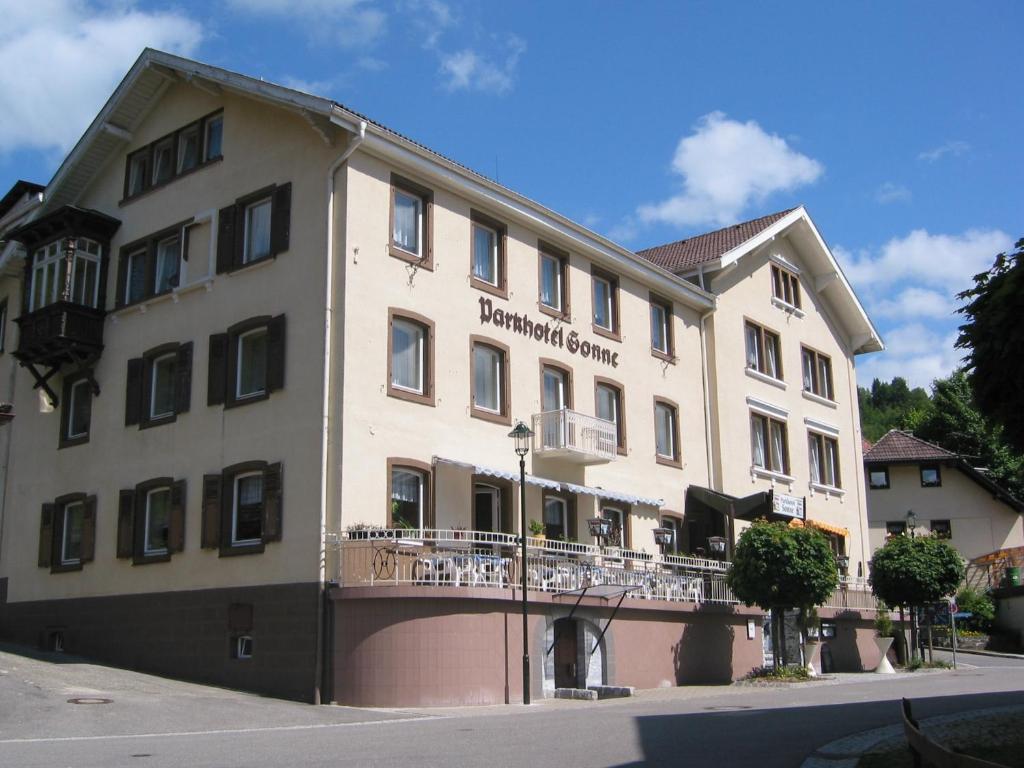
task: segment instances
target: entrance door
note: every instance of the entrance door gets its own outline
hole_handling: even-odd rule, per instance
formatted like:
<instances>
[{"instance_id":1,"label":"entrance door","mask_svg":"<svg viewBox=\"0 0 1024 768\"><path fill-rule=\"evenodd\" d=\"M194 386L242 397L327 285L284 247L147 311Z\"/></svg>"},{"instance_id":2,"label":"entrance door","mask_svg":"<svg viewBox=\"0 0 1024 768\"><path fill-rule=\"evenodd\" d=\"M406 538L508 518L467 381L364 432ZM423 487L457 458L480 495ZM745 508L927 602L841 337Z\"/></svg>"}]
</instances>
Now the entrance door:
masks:
<instances>
[{"instance_id":1,"label":"entrance door","mask_svg":"<svg viewBox=\"0 0 1024 768\"><path fill-rule=\"evenodd\" d=\"M554 622L553 630L555 635L554 652L555 688L576 688L578 684L577 679L577 621L570 619L559 619Z\"/></svg>"},{"instance_id":2,"label":"entrance door","mask_svg":"<svg viewBox=\"0 0 1024 768\"><path fill-rule=\"evenodd\" d=\"M499 489L493 486L477 484L474 489L474 530L488 532L500 532L501 512L500 507L501 495Z\"/></svg>"}]
</instances>

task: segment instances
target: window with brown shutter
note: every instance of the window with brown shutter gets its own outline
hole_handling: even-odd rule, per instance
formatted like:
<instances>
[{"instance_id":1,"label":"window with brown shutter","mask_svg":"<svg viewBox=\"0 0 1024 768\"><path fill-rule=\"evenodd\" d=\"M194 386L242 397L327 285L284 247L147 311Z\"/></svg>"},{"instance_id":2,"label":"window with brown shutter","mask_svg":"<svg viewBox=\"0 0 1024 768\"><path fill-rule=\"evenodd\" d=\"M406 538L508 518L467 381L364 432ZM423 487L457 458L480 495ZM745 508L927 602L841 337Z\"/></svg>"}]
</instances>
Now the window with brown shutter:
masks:
<instances>
[{"instance_id":1,"label":"window with brown shutter","mask_svg":"<svg viewBox=\"0 0 1024 768\"><path fill-rule=\"evenodd\" d=\"M65 377L61 402L60 434L58 444L59 450L89 442L91 423L91 410L93 394L93 372L89 370Z\"/></svg>"},{"instance_id":2,"label":"window with brown shutter","mask_svg":"<svg viewBox=\"0 0 1024 768\"><path fill-rule=\"evenodd\" d=\"M218 273L229 273L272 258L290 249L291 182L281 185L271 185L237 199L233 204L220 209L218 216L218 237L216 267Z\"/></svg>"},{"instance_id":3,"label":"window with brown shutter","mask_svg":"<svg viewBox=\"0 0 1024 768\"><path fill-rule=\"evenodd\" d=\"M218 549L221 557L263 552L267 543L281 541L283 518L283 471L281 463L268 463L264 461L251 461L230 466L217 475L205 475L203 489L202 534L202 548Z\"/></svg>"},{"instance_id":4,"label":"window with brown shutter","mask_svg":"<svg viewBox=\"0 0 1024 768\"><path fill-rule=\"evenodd\" d=\"M135 565L168 561L173 553L183 551L184 544L186 484L184 480L175 481L167 476L152 479L120 492L119 499L117 542L117 558L131 558Z\"/></svg>"},{"instance_id":5,"label":"window with brown shutter","mask_svg":"<svg viewBox=\"0 0 1024 768\"><path fill-rule=\"evenodd\" d=\"M193 342L179 343L174 342L158 346L145 352L142 357L129 360L126 388L125 426L137 425L142 429L174 422L179 414L187 412L190 406L192 355Z\"/></svg>"},{"instance_id":6,"label":"window with brown shutter","mask_svg":"<svg viewBox=\"0 0 1024 768\"><path fill-rule=\"evenodd\" d=\"M72 493L59 497L52 503L42 504L39 546L37 563L39 567L49 567L52 573L57 573L81 570L84 564L94 560L97 506L96 497L80 493Z\"/></svg>"},{"instance_id":7,"label":"window with brown shutter","mask_svg":"<svg viewBox=\"0 0 1024 768\"><path fill-rule=\"evenodd\" d=\"M214 334L209 338L208 405L223 405L230 408L267 399L272 392L283 389L285 382L286 334L285 315L254 317L236 324L224 334Z\"/></svg>"},{"instance_id":8,"label":"window with brown shutter","mask_svg":"<svg viewBox=\"0 0 1024 768\"><path fill-rule=\"evenodd\" d=\"M174 224L146 237L121 246L118 264L115 303L115 308L130 306L170 292L180 285L183 261L187 256L188 228L195 222L193 217Z\"/></svg>"}]
</instances>

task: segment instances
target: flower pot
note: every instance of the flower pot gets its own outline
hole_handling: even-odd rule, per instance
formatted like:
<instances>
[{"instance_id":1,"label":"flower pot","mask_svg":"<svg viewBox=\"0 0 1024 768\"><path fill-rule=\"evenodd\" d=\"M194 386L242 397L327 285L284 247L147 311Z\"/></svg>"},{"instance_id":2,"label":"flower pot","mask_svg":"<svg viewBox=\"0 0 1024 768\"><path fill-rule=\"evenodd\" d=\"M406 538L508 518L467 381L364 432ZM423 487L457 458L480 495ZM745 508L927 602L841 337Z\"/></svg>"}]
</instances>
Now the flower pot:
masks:
<instances>
[{"instance_id":1,"label":"flower pot","mask_svg":"<svg viewBox=\"0 0 1024 768\"><path fill-rule=\"evenodd\" d=\"M875 637L874 639L880 655L880 661L873 672L887 674L893 674L895 671L888 659L887 653L895 638L889 637Z\"/></svg>"},{"instance_id":2,"label":"flower pot","mask_svg":"<svg viewBox=\"0 0 1024 768\"><path fill-rule=\"evenodd\" d=\"M806 663L805 664L808 674L812 677L819 676L820 663L821 643L816 640L809 640L805 642L805 651L804 655Z\"/></svg>"}]
</instances>

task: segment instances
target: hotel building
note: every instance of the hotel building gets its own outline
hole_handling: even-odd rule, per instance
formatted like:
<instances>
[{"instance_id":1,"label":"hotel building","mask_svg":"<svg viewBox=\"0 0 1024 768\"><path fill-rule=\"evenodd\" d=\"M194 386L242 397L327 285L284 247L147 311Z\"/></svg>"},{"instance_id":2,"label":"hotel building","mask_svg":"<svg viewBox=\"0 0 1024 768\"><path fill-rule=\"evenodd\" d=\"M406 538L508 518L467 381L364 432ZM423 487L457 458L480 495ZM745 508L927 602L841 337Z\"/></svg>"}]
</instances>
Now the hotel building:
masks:
<instances>
[{"instance_id":1,"label":"hotel building","mask_svg":"<svg viewBox=\"0 0 1024 768\"><path fill-rule=\"evenodd\" d=\"M735 536L759 515L818 527L848 561L841 589L819 612L836 669L872 668L874 603L862 582L869 554L854 363L856 355L882 349L879 336L803 207L637 254L332 101L147 49L45 188L20 182L1 202L2 398L13 405L0 432L4 482L0 522L0 635L146 670L306 700L384 706L516 701L521 692L520 578L527 574L532 695L599 684L651 686L733 680L763 662L762 611L737 604L724 581ZM519 558L520 475L510 431L520 419L533 430L525 486L528 556ZM596 520L607 520L607 536L590 535Z\"/></svg>"}]
</instances>

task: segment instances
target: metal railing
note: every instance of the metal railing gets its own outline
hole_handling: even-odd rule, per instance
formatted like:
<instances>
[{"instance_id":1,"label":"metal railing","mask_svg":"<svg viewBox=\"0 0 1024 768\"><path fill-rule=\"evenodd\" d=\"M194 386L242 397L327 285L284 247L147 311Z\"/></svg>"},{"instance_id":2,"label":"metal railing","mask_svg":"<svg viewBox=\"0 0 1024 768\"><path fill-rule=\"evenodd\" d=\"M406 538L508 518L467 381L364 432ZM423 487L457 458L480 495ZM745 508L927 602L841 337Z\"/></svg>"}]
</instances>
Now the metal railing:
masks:
<instances>
[{"instance_id":1,"label":"metal railing","mask_svg":"<svg viewBox=\"0 0 1024 768\"><path fill-rule=\"evenodd\" d=\"M404 585L498 588L514 588L520 586L521 560L518 537L512 534L449 529L393 530L374 529L342 533L336 538L340 556L337 581L344 587ZM653 599L702 603L737 603L724 580L729 564L693 558L671 557L672 562L649 554L620 549L610 553L595 545L527 538L527 589L533 591L553 593L600 585L631 587L626 599Z\"/></svg>"},{"instance_id":2,"label":"metal railing","mask_svg":"<svg viewBox=\"0 0 1024 768\"><path fill-rule=\"evenodd\" d=\"M616 425L612 422L565 408L536 414L532 418L532 428L534 433L533 448L537 454L579 454L584 457L593 457L602 461L612 461L616 459L618 442Z\"/></svg>"},{"instance_id":3,"label":"metal railing","mask_svg":"<svg viewBox=\"0 0 1024 768\"><path fill-rule=\"evenodd\" d=\"M866 579L847 576L841 576L839 585L822 607L841 609L865 609L872 610L877 609L878 599L872 594L870 585Z\"/></svg>"}]
</instances>

